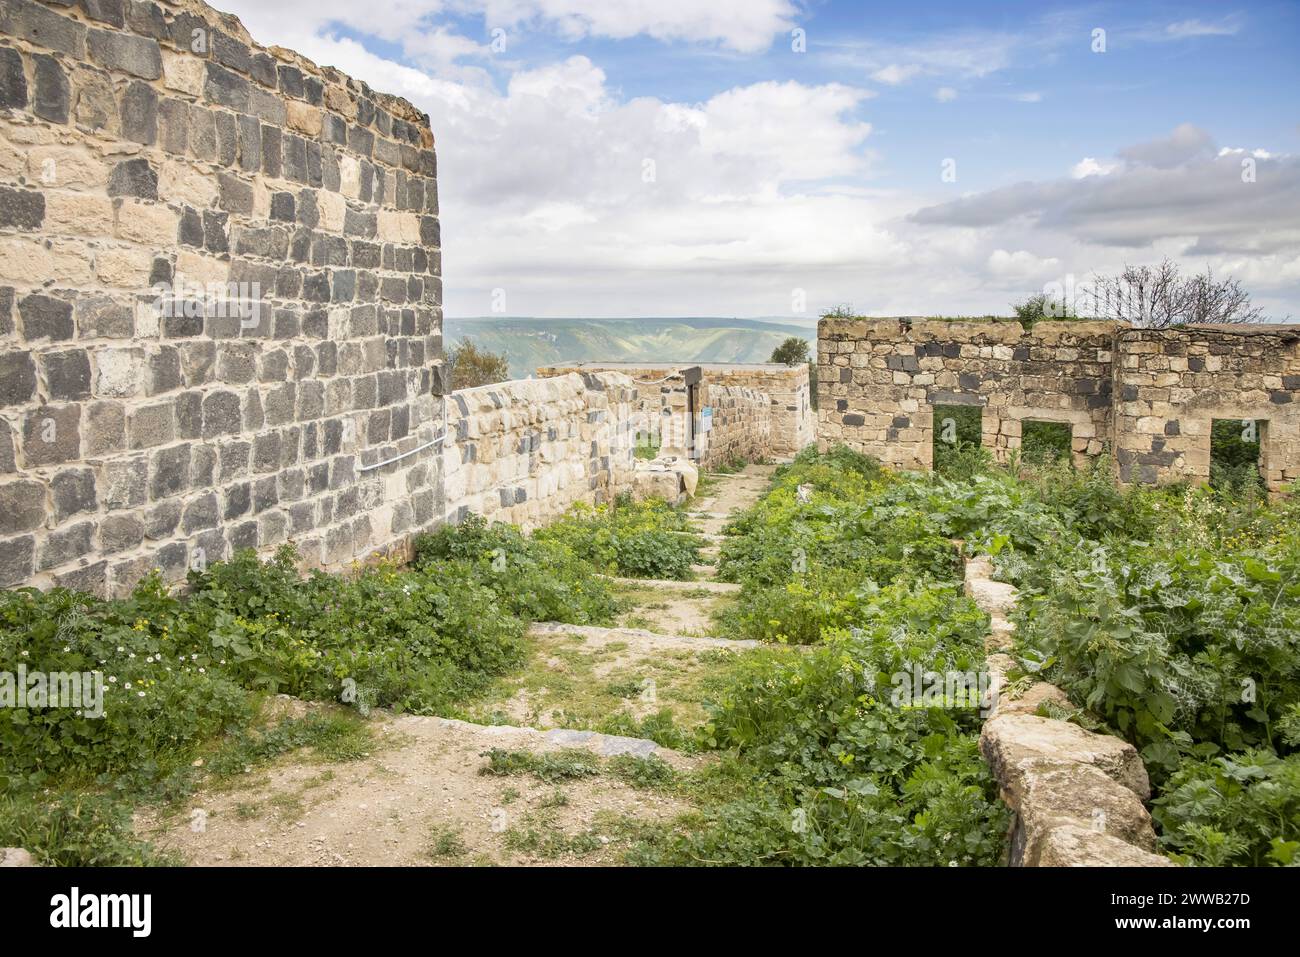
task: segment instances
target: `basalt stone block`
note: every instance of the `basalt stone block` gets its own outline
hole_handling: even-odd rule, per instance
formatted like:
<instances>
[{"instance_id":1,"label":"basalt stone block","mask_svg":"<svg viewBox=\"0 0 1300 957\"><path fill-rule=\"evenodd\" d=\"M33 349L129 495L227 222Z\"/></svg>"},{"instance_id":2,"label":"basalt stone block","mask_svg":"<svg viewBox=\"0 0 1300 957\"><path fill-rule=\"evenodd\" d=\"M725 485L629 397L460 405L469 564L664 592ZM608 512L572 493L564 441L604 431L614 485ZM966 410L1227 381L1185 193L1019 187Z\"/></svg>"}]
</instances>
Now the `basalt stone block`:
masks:
<instances>
[{"instance_id":1,"label":"basalt stone block","mask_svg":"<svg viewBox=\"0 0 1300 957\"><path fill-rule=\"evenodd\" d=\"M188 443L157 450L153 455L150 462L150 499L155 501L176 495L188 488L192 450Z\"/></svg>"},{"instance_id":2,"label":"basalt stone block","mask_svg":"<svg viewBox=\"0 0 1300 957\"><path fill-rule=\"evenodd\" d=\"M219 453L220 465L219 474L221 482L225 482L247 473L251 456L251 443L243 440L235 440L222 445Z\"/></svg>"},{"instance_id":3,"label":"basalt stone block","mask_svg":"<svg viewBox=\"0 0 1300 957\"><path fill-rule=\"evenodd\" d=\"M162 76L162 63L160 49L156 39L94 29L87 34L87 49L91 59L107 69L132 75L147 80L156 80Z\"/></svg>"},{"instance_id":4,"label":"basalt stone block","mask_svg":"<svg viewBox=\"0 0 1300 957\"><path fill-rule=\"evenodd\" d=\"M283 155L283 174L285 178L302 183L308 182L305 141L298 136L286 135L282 137Z\"/></svg>"},{"instance_id":5,"label":"basalt stone block","mask_svg":"<svg viewBox=\"0 0 1300 957\"><path fill-rule=\"evenodd\" d=\"M34 530L44 525L46 510L46 485L40 481L19 480L0 485L0 534L9 535Z\"/></svg>"},{"instance_id":6,"label":"basalt stone block","mask_svg":"<svg viewBox=\"0 0 1300 957\"><path fill-rule=\"evenodd\" d=\"M34 572L35 541L33 536L28 535L18 538L13 538L0 541L0 587L11 587L24 584L28 581Z\"/></svg>"},{"instance_id":7,"label":"basalt stone block","mask_svg":"<svg viewBox=\"0 0 1300 957\"><path fill-rule=\"evenodd\" d=\"M76 59L84 58L86 29L84 25L30 0L7 0L0 10L0 31L28 41L41 48L65 54Z\"/></svg>"},{"instance_id":8,"label":"basalt stone block","mask_svg":"<svg viewBox=\"0 0 1300 957\"><path fill-rule=\"evenodd\" d=\"M45 214L45 196L38 191L31 189L19 189L0 186L0 228L9 228L21 230L38 230L43 222Z\"/></svg>"},{"instance_id":9,"label":"basalt stone block","mask_svg":"<svg viewBox=\"0 0 1300 957\"><path fill-rule=\"evenodd\" d=\"M175 411L173 402L168 401L137 408L130 412L128 418L128 433L130 448L135 449L149 448L173 441L175 437Z\"/></svg>"},{"instance_id":10,"label":"basalt stone block","mask_svg":"<svg viewBox=\"0 0 1300 957\"><path fill-rule=\"evenodd\" d=\"M175 398L176 432L178 438L193 439L200 438L202 430L202 393L196 390L182 393Z\"/></svg>"},{"instance_id":11,"label":"basalt stone block","mask_svg":"<svg viewBox=\"0 0 1300 957\"><path fill-rule=\"evenodd\" d=\"M215 61L229 68L245 74L251 71L252 52L250 48L237 39L225 33L218 31L213 31L211 45L212 55Z\"/></svg>"},{"instance_id":12,"label":"basalt stone block","mask_svg":"<svg viewBox=\"0 0 1300 957\"><path fill-rule=\"evenodd\" d=\"M88 398L90 394L91 374L89 355L85 349L78 349L45 354L41 357L50 398L61 401L73 401Z\"/></svg>"},{"instance_id":13,"label":"basalt stone block","mask_svg":"<svg viewBox=\"0 0 1300 957\"><path fill-rule=\"evenodd\" d=\"M295 195L290 192L276 192L271 195L270 216L273 220L289 222L295 221Z\"/></svg>"},{"instance_id":14,"label":"basalt stone block","mask_svg":"<svg viewBox=\"0 0 1300 957\"><path fill-rule=\"evenodd\" d=\"M215 62L210 61L206 65L204 96L209 102L226 107L239 113L247 113L249 109L250 93L250 85L248 80L238 74L227 69Z\"/></svg>"},{"instance_id":15,"label":"basalt stone block","mask_svg":"<svg viewBox=\"0 0 1300 957\"><path fill-rule=\"evenodd\" d=\"M128 0L80 0L80 5L89 19L105 23L120 29L126 25L125 6ZM100 31L91 31L92 34Z\"/></svg>"},{"instance_id":16,"label":"basalt stone block","mask_svg":"<svg viewBox=\"0 0 1300 957\"><path fill-rule=\"evenodd\" d=\"M180 501L166 501L157 504L146 511L144 518L146 537L153 540L159 540L168 538L175 534L176 530L179 525L182 508Z\"/></svg>"},{"instance_id":17,"label":"basalt stone block","mask_svg":"<svg viewBox=\"0 0 1300 957\"><path fill-rule=\"evenodd\" d=\"M129 459L118 459L104 463L100 470L103 505L109 509L124 509L142 505L147 501L148 483L148 460L146 455L139 455Z\"/></svg>"},{"instance_id":18,"label":"basalt stone block","mask_svg":"<svg viewBox=\"0 0 1300 957\"><path fill-rule=\"evenodd\" d=\"M180 541L161 546L153 555L153 564L162 574L165 580L172 580L182 578L188 569L188 559L186 545Z\"/></svg>"},{"instance_id":19,"label":"basalt stone block","mask_svg":"<svg viewBox=\"0 0 1300 957\"><path fill-rule=\"evenodd\" d=\"M159 122L161 129L161 145L165 151L178 155L186 155L188 148L190 121L188 104L181 100L170 98L164 98L159 105Z\"/></svg>"},{"instance_id":20,"label":"basalt stone block","mask_svg":"<svg viewBox=\"0 0 1300 957\"><path fill-rule=\"evenodd\" d=\"M163 10L160 6L147 0L127 0L127 22L132 32L158 40L171 40L171 30Z\"/></svg>"},{"instance_id":21,"label":"basalt stone block","mask_svg":"<svg viewBox=\"0 0 1300 957\"><path fill-rule=\"evenodd\" d=\"M268 178L280 178L283 172L283 135L280 129L272 126L262 126L260 136L261 145L260 162L262 171Z\"/></svg>"},{"instance_id":22,"label":"basalt stone block","mask_svg":"<svg viewBox=\"0 0 1300 957\"><path fill-rule=\"evenodd\" d=\"M80 405L68 405L60 407L47 406L31 410L24 416L22 444L25 464L29 467L56 464L77 460L80 456Z\"/></svg>"},{"instance_id":23,"label":"basalt stone block","mask_svg":"<svg viewBox=\"0 0 1300 957\"><path fill-rule=\"evenodd\" d=\"M66 564L91 553L93 549L94 522L86 521L49 533L40 549L37 568L44 570Z\"/></svg>"},{"instance_id":24,"label":"basalt stone block","mask_svg":"<svg viewBox=\"0 0 1300 957\"><path fill-rule=\"evenodd\" d=\"M178 241L182 244L202 248L204 244L202 218L198 211L186 208L181 216L178 227Z\"/></svg>"},{"instance_id":25,"label":"basalt stone block","mask_svg":"<svg viewBox=\"0 0 1300 957\"><path fill-rule=\"evenodd\" d=\"M44 55L36 55L32 57L34 68L34 94L32 100L32 110L36 115L53 123L64 124L68 123L71 93L69 81L65 72L53 57Z\"/></svg>"},{"instance_id":26,"label":"basalt stone block","mask_svg":"<svg viewBox=\"0 0 1300 957\"><path fill-rule=\"evenodd\" d=\"M227 212L250 216L253 214L254 196L252 185L236 176L226 173L220 173L218 177L219 195L219 206Z\"/></svg>"},{"instance_id":27,"label":"basalt stone block","mask_svg":"<svg viewBox=\"0 0 1300 957\"><path fill-rule=\"evenodd\" d=\"M71 339L73 335L72 303L62 299L42 294L32 294L19 301L18 306L23 328L24 338L29 341L48 339L56 341Z\"/></svg>"},{"instance_id":28,"label":"basalt stone block","mask_svg":"<svg viewBox=\"0 0 1300 957\"><path fill-rule=\"evenodd\" d=\"M241 517L249 513L252 506L252 484L248 482L243 482L227 487L223 493L224 503L222 513L223 521L229 521Z\"/></svg>"},{"instance_id":29,"label":"basalt stone block","mask_svg":"<svg viewBox=\"0 0 1300 957\"><path fill-rule=\"evenodd\" d=\"M97 507L96 485L94 470L84 467L61 470L50 482L50 493L54 508L54 517L56 522L61 522L78 513L95 511Z\"/></svg>"},{"instance_id":30,"label":"basalt stone block","mask_svg":"<svg viewBox=\"0 0 1300 957\"><path fill-rule=\"evenodd\" d=\"M258 480L253 484L252 499L252 507L254 515L260 513L278 504L279 500L278 482L276 477L272 475Z\"/></svg>"},{"instance_id":31,"label":"basalt stone block","mask_svg":"<svg viewBox=\"0 0 1300 957\"><path fill-rule=\"evenodd\" d=\"M120 402L102 401L86 406L84 427L85 453L90 456L101 455L126 449L126 415L124 406Z\"/></svg>"},{"instance_id":32,"label":"basalt stone block","mask_svg":"<svg viewBox=\"0 0 1300 957\"><path fill-rule=\"evenodd\" d=\"M215 527L220 519L220 510L217 496L215 492L210 491L192 500L184 506L181 521L181 529L184 534L190 535L198 531Z\"/></svg>"},{"instance_id":33,"label":"basalt stone block","mask_svg":"<svg viewBox=\"0 0 1300 957\"><path fill-rule=\"evenodd\" d=\"M202 434L205 439L213 438L222 435L239 433L242 425L241 399L237 393L226 391L207 393L202 399Z\"/></svg>"},{"instance_id":34,"label":"basalt stone block","mask_svg":"<svg viewBox=\"0 0 1300 957\"><path fill-rule=\"evenodd\" d=\"M158 199L157 187L158 183L157 173L146 159L141 158L121 161L115 166L108 183L107 192L110 197L127 196L154 200Z\"/></svg>"},{"instance_id":35,"label":"basalt stone block","mask_svg":"<svg viewBox=\"0 0 1300 957\"><path fill-rule=\"evenodd\" d=\"M10 47L0 47L0 109L24 110L27 106L28 90L21 56L18 51Z\"/></svg>"},{"instance_id":36,"label":"basalt stone block","mask_svg":"<svg viewBox=\"0 0 1300 957\"><path fill-rule=\"evenodd\" d=\"M15 405L29 401L35 396L37 384L35 363L31 351L16 351L0 354L0 405Z\"/></svg>"},{"instance_id":37,"label":"basalt stone block","mask_svg":"<svg viewBox=\"0 0 1300 957\"><path fill-rule=\"evenodd\" d=\"M153 145L157 140L158 96L153 88L145 82L137 80L128 84L122 95L120 110L122 134L127 139L146 145Z\"/></svg>"},{"instance_id":38,"label":"basalt stone block","mask_svg":"<svg viewBox=\"0 0 1300 957\"><path fill-rule=\"evenodd\" d=\"M115 554L139 546L144 541L145 525L142 517L135 514L114 513L102 518L99 527L100 550L105 554Z\"/></svg>"}]
</instances>

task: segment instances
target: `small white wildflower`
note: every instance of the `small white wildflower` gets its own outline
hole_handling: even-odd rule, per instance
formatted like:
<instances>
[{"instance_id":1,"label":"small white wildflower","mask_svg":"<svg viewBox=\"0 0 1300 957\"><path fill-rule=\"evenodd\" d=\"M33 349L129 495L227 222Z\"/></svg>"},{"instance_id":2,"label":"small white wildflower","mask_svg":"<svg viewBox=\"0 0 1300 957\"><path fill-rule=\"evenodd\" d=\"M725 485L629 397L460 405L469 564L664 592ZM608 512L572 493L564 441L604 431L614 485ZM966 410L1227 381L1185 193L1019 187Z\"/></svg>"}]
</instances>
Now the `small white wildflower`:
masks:
<instances>
[{"instance_id":1,"label":"small white wildflower","mask_svg":"<svg viewBox=\"0 0 1300 957\"><path fill-rule=\"evenodd\" d=\"M116 676L110 676L108 680L109 680L110 683L116 683L117 680Z\"/></svg>"}]
</instances>

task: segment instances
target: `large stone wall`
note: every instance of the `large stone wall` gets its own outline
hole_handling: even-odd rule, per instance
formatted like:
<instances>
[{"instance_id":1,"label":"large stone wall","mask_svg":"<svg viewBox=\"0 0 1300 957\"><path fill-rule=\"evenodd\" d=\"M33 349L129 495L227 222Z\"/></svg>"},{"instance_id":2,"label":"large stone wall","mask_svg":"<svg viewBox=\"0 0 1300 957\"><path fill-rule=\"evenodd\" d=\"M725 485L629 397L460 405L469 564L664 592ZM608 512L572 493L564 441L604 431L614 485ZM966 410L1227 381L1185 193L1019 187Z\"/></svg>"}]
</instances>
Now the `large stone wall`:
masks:
<instances>
[{"instance_id":1,"label":"large stone wall","mask_svg":"<svg viewBox=\"0 0 1300 957\"><path fill-rule=\"evenodd\" d=\"M1041 322L1026 330L1014 322L901 319L824 319L819 326L819 444L844 443L896 467L922 469L932 467L935 405L977 405L982 411L982 443L1002 461L1021 444L1022 425L1030 420L1068 424L1076 465L1112 448L1120 482L1150 484L1181 480L1206 481L1209 476L1212 419L1263 420L1262 472L1270 490L1277 491L1300 477L1300 326L1190 326L1164 330L1136 329L1122 323L1093 321Z\"/></svg>"},{"instance_id":2,"label":"large stone wall","mask_svg":"<svg viewBox=\"0 0 1300 957\"><path fill-rule=\"evenodd\" d=\"M448 397L448 437L444 452L445 518L458 523L471 513L532 528L558 516L576 503L600 504L633 487L635 390L629 378L617 373L588 373L508 382L455 392Z\"/></svg>"},{"instance_id":3,"label":"large stone wall","mask_svg":"<svg viewBox=\"0 0 1300 957\"><path fill-rule=\"evenodd\" d=\"M62 584L98 592L121 592L153 566L171 579L242 546L264 548L294 538L309 563L337 564L389 545L441 517L440 422L441 267L435 154L428 119L411 105L283 49L257 46L237 21L197 2L4 0L0 7L0 584Z\"/></svg>"},{"instance_id":4,"label":"large stone wall","mask_svg":"<svg viewBox=\"0 0 1300 957\"><path fill-rule=\"evenodd\" d=\"M773 440L773 401L769 395L743 386L710 384L707 393L709 405L712 411L710 428L704 439L706 446L700 458L700 466L707 469L730 464L737 461L753 462L765 459L776 453Z\"/></svg>"}]
</instances>

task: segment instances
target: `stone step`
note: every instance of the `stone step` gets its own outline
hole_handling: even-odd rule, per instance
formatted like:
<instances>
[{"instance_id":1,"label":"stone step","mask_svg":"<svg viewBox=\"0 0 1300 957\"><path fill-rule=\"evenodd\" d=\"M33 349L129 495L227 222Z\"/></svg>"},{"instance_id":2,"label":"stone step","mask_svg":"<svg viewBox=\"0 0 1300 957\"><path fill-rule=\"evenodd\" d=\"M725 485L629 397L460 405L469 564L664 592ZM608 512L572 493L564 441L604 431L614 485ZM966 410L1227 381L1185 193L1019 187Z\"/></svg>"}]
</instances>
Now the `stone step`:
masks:
<instances>
[{"instance_id":1,"label":"stone step","mask_svg":"<svg viewBox=\"0 0 1300 957\"><path fill-rule=\"evenodd\" d=\"M497 747L538 751L580 748L601 756L610 757L627 754L639 757L680 757L677 753L661 746L652 740L588 731L557 729L544 730L510 725L482 725L454 719L408 715L396 719L395 723L399 730L408 731L420 726L422 722L434 722L440 727L484 738L486 744Z\"/></svg>"},{"instance_id":2,"label":"stone step","mask_svg":"<svg viewBox=\"0 0 1300 957\"><path fill-rule=\"evenodd\" d=\"M728 639L668 634L639 629L573 625L556 622L543 622L530 625L529 634L534 636L547 635L570 635L583 638L585 644L595 648L614 643L633 645L649 650L658 649L674 649L700 651L727 649L738 651L758 647L762 642L749 639Z\"/></svg>"},{"instance_id":3,"label":"stone step","mask_svg":"<svg viewBox=\"0 0 1300 957\"><path fill-rule=\"evenodd\" d=\"M726 582L712 581L649 579L643 579L608 576L604 576L609 580L621 585L651 587L660 589L681 590L685 591L702 589L714 593L722 594L740 592L741 584Z\"/></svg>"},{"instance_id":4,"label":"stone step","mask_svg":"<svg viewBox=\"0 0 1300 957\"><path fill-rule=\"evenodd\" d=\"M697 564L691 564L691 570L697 579L707 580L715 578L717 574L717 569L715 565Z\"/></svg>"}]
</instances>

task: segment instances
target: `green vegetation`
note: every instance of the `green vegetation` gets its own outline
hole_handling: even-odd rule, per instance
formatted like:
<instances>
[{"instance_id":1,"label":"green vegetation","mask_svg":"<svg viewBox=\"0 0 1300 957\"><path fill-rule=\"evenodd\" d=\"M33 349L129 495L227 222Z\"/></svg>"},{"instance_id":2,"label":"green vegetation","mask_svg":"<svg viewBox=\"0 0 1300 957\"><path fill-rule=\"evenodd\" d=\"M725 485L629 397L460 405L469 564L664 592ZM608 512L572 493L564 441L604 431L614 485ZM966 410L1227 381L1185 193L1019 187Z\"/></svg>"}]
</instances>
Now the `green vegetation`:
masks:
<instances>
[{"instance_id":1,"label":"green vegetation","mask_svg":"<svg viewBox=\"0 0 1300 957\"><path fill-rule=\"evenodd\" d=\"M896 702L896 675L920 672L979 672L988 620L959 590L962 567L951 538L961 518L971 523L970 504L954 504L946 511L921 505L956 487L938 478L898 476L843 448L821 455L807 451L778 472L771 492L729 526L719 577L743 583L736 609L724 614L734 635L813 645L799 656L744 659L711 705L703 744L727 753L736 786L715 792L692 824L639 849L637 859L673 863L996 865L1004 856L1007 815L976 746L980 719L977 703L946 700L935 707ZM813 487L802 501L799 486Z\"/></svg>"},{"instance_id":2,"label":"green vegetation","mask_svg":"<svg viewBox=\"0 0 1300 957\"><path fill-rule=\"evenodd\" d=\"M156 576L146 577L127 599L105 600L63 590L22 589L0 593L0 671L103 672L105 692L102 718L68 708L0 708L0 845L25 846L44 861L67 863L146 862L153 858L129 836L130 809L138 803L181 800L201 784L307 746L327 760L345 760L367 752L370 737L356 716L375 706L427 714L452 714L526 659L522 634L528 622L542 618L580 623L609 622L621 606L609 584L561 542L528 539L513 528L473 520L423 538L411 569L380 565L346 577L317 572L302 578L290 546L265 563L249 551L190 575L186 593L171 593ZM357 711L287 720L272 728L261 727L261 702L269 692L352 705Z\"/></svg>"},{"instance_id":3,"label":"green vegetation","mask_svg":"<svg viewBox=\"0 0 1300 957\"><path fill-rule=\"evenodd\" d=\"M768 362L794 366L809 362L809 343L805 337L791 336L782 341L773 351Z\"/></svg>"},{"instance_id":4,"label":"green vegetation","mask_svg":"<svg viewBox=\"0 0 1300 957\"><path fill-rule=\"evenodd\" d=\"M636 502L621 497L615 504L597 506L575 505L564 518L537 531L534 536L535 542L559 544L578 557L611 574L633 577L685 580L691 579L691 565L698 561L702 540L690 533L686 513L659 500Z\"/></svg>"},{"instance_id":5,"label":"green vegetation","mask_svg":"<svg viewBox=\"0 0 1300 957\"><path fill-rule=\"evenodd\" d=\"M478 346L472 340L464 339L448 354L448 360L451 370L450 386L453 391L493 384L511 379L509 361L506 355L492 352Z\"/></svg>"}]
</instances>

